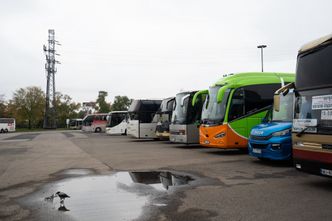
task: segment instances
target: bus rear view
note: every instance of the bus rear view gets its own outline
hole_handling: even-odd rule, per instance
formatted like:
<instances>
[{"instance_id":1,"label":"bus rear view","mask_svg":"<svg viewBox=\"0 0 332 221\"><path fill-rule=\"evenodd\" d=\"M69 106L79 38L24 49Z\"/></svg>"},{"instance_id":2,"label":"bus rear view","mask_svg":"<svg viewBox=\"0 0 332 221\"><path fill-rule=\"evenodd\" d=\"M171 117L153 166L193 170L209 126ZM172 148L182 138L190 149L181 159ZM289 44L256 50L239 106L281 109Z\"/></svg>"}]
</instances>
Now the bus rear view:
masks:
<instances>
[{"instance_id":1,"label":"bus rear view","mask_svg":"<svg viewBox=\"0 0 332 221\"><path fill-rule=\"evenodd\" d=\"M295 88L296 86L296 99L294 111L293 132L292 136L293 140L293 156L295 165L297 169L316 174L327 176L332 176L332 74L332 34L304 45L300 50L298 55Z\"/></svg>"}]
</instances>

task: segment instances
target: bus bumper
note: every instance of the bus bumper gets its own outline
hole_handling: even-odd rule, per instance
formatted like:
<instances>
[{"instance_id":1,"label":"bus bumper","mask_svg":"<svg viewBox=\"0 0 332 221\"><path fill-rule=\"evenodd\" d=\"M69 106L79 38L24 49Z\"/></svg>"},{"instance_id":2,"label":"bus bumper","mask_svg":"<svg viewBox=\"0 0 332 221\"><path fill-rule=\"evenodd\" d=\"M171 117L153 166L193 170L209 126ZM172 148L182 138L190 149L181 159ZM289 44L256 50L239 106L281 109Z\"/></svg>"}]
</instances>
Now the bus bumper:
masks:
<instances>
[{"instance_id":1,"label":"bus bumper","mask_svg":"<svg viewBox=\"0 0 332 221\"><path fill-rule=\"evenodd\" d=\"M269 159L274 160L287 160L291 159L292 155L292 147L291 136L286 136L288 137L273 137L268 140L264 141L249 139L248 147L249 153L253 157Z\"/></svg>"},{"instance_id":2,"label":"bus bumper","mask_svg":"<svg viewBox=\"0 0 332 221\"><path fill-rule=\"evenodd\" d=\"M293 157L294 165L296 168L298 170L309 173L323 176L332 177L332 154L328 153L329 154L313 151L302 150L299 148L293 148Z\"/></svg>"}]
</instances>

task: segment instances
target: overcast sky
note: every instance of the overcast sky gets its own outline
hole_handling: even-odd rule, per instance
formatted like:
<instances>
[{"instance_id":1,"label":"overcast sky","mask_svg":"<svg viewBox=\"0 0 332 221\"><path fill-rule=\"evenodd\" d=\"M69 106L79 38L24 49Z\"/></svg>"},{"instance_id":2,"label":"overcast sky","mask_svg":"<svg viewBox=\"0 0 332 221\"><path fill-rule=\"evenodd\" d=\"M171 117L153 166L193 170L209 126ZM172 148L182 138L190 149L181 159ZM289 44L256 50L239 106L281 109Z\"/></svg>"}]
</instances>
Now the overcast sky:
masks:
<instances>
[{"instance_id":1,"label":"overcast sky","mask_svg":"<svg viewBox=\"0 0 332 221\"><path fill-rule=\"evenodd\" d=\"M56 75L56 90L69 95L78 102L95 100L99 90L109 91L109 102L115 95L126 95L132 98L161 98L173 96L181 90L193 90L206 88L220 78L222 74L252 71L260 71L260 51L256 48L258 44L268 44L264 52L265 71L282 72L295 72L297 51L304 43L332 32L332 0L242 0L223 1L219 0L92 0L88 1L80 0L0 0L0 94L4 94L8 100L19 87L38 86L45 90L46 86L46 76L44 68L45 57L41 46L47 43L48 28L55 29L56 39L60 41L62 46L57 47L61 64Z\"/></svg>"}]
</instances>

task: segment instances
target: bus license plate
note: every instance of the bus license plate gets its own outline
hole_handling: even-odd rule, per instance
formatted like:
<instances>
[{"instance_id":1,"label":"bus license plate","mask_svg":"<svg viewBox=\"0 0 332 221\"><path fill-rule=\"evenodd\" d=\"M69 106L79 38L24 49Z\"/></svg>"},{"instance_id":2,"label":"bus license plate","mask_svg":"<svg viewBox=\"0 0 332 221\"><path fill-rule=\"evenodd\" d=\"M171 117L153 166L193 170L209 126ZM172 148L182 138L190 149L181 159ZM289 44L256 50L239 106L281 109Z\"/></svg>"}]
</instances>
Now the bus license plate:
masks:
<instances>
[{"instance_id":1,"label":"bus license plate","mask_svg":"<svg viewBox=\"0 0 332 221\"><path fill-rule=\"evenodd\" d=\"M261 154L262 150L261 149L253 148L253 153Z\"/></svg>"},{"instance_id":2,"label":"bus license plate","mask_svg":"<svg viewBox=\"0 0 332 221\"><path fill-rule=\"evenodd\" d=\"M322 175L331 176L332 176L332 170L325 169L321 169L320 171Z\"/></svg>"}]
</instances>

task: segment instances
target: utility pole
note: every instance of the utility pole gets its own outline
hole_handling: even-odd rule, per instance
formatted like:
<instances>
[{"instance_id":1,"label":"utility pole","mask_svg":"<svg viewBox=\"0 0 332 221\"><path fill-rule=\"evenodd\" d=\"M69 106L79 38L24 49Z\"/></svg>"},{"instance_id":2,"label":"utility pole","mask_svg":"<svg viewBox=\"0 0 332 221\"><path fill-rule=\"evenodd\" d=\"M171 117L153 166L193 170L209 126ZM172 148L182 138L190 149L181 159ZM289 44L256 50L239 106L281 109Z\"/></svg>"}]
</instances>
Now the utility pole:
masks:
<instances>
[{"instance_id":1,"label":"utility pole","mask_svg":"<svg viewBox=\"0 0 332 221\"><path fill-rule=\"evenodd\" d=\"M43 50L45 54L46 58L46 62L45 67L47 79L46 92L46 101L43 128L48 129L56 129L57 125L56 113L55 96L56 91L55 90L55 74L57 71L55 64L60 64L60 62L56 60L55 56L60 54L57 54L55 48L55 44L60 45L58 41L55 40L55 32L53 29L49 29L48 32L48 47L44 45L43 46Z\"/></svg>"},{"instance_id":2,"label":"utility pole","mask_svg":"<svg viewBox=\"0 0 332 221\"><path fill-rule=\"evenodd\" d=\"M263 49L267 47L267 45L258 45L257 48L261 49L261 71L264 72L263 63Z\"/></svg>"}]
</instances>

